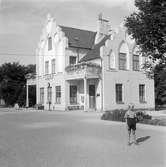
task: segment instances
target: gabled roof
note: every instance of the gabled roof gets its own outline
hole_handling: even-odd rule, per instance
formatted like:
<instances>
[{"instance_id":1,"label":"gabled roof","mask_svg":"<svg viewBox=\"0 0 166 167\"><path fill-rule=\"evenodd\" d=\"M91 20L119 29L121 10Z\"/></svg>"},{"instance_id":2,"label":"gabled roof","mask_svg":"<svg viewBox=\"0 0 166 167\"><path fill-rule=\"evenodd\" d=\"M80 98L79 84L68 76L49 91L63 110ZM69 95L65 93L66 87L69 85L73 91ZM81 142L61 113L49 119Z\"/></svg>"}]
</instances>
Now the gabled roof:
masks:
<instances>
[{"instance_id":1,"label":"gabled roof","mask_svg":"<svg viewBox=\"0 0 166 167\"><path fill-rule=\"evenodd\" d=\"M65 35L69 40L69 46L72 47L80 48L91 49L94 44L96 33L97 32L95 32L84 30L68 27L62 26L60 26L62 30L65 34Z\"/></svg>"},{"instance_id":2,"label":"gabled roof","mask_svg":"<svg viewBox=\"0 0 166 167\"><path fill-rule=\"evenodd\" d=\"M108 35L106 36L98 43L91 48L93 49L89 51L80 61L80 62L87 61L95 59L100 58L100 50L101 46L103 46L104 45L106 40L109 39L110 36Z\"/></svg>"}]
</instances>

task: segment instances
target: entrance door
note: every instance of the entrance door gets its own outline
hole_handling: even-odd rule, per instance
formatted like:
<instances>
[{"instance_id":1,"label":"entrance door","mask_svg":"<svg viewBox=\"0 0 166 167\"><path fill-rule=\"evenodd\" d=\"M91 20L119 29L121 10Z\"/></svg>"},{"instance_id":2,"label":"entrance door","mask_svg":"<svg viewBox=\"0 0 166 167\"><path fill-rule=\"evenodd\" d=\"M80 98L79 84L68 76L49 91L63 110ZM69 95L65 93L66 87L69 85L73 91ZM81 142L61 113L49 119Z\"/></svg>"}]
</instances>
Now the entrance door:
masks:
<instances>
[{"instance_id":1,"label":"entrance door","mask_svg":"<svg viewBox=\"0 0 166 167\"><path fill-rule=\"evenodd\" d=\"M95 96L96 94L95 89L95 85L89 85L89 108L91 109L95 109L96 107L96 100Z\"/></svg>"}]
</instances>

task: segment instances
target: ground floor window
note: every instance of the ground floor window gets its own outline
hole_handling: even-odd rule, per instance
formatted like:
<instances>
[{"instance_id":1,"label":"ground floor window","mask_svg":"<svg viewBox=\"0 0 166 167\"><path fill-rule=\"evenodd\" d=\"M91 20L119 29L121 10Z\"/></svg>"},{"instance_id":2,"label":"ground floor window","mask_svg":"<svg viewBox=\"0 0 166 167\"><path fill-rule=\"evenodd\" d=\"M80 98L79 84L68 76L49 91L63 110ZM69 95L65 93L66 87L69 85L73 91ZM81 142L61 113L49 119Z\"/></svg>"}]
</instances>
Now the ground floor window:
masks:
<instances>
[{"instance_id":1,"label":"ground floor window","mask_svg":"<svg viewBox=\"0 0 166 167\"><path fill-rule=\"evenodd\" d=\"M57 104L61 104L61 86L56 86L55 89L56 94L54 95L56 95L55 100L55 101Z\"/></svg>"},{"instance_id":2,"label":"ground floor window","mask_svg":"<svg viewBox=\"0 0 166 167\"><path fill-rule=\"evenodd\" d=\"M75 85L71 85L70 88L70 104L77 104L77 86Z\"/></svg>"},{"instance_id":3,"label":"ground floor window","mask_svg":"<svg viewBox=\"0 0 166 167\"><path fill-rule=\"evenodd\" d=\"M44 104L44 88L40 88L40 104Z\"/></svg>"},{"instance_id":4,"label":"ground floor window","mask_svg":"<svg viewBox=\"0 0 166 167\"><path fill-rule=\"evenodd\" d=\"M140 103L144 103L145 101L145 85L144 84L140 84L139 87L139 99Z\"/></svg>"},{"instance_id":5,"label":"ground floor window","mask_svg":"<svg viewBox=\"0 0 166 167\"><path fill-rule=\"evenodd\" d=\"M116 103L122 103L123 102L122 89L122 84L116 84L115 88L116 90Z\"/></svg>"},{"instance_id":6,"label":"ground floor window","mask_svg":"<svg viewBox=\"0 0 166 167\"><path fill-rule=\"evenodd\" d=\"M48 87L47 90L47 102L50 103L52 102L52 87Z\"/></svg>"}]
</instances>

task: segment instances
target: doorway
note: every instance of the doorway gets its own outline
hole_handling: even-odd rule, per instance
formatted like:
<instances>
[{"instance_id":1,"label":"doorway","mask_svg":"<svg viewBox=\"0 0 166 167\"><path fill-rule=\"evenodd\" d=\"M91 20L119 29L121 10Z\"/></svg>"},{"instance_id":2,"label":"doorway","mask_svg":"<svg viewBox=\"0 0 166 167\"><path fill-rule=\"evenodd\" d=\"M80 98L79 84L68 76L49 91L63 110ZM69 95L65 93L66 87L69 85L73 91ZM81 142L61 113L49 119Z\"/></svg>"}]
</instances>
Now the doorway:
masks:
<instances>
[{"instance_id":1,"label":"doorway","mask_svg":"<svg viewBox=\"0 0 166 167\"><path fill-rule=\"evenodd\" d=\"M89 85L89 108L91 109L95 109L96 107L96 94L95 85Z\"/></svg>"}]
</instances>

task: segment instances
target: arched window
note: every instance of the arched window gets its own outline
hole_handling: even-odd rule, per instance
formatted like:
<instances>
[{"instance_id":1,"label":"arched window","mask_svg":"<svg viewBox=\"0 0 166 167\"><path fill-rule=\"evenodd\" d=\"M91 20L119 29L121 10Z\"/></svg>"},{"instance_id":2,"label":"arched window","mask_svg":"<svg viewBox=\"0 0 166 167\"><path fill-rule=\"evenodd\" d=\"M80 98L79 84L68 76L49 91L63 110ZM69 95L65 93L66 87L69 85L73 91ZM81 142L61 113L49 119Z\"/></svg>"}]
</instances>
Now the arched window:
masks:
<instances>
[{"instance_id":1,"label":"arched window","mask_svg":"<svg viewBox=\"0 0 166 167\"><path fill-rule=\"evenodd\" d=\"M122 42L119 49L119 68L120 70L124 70L129 69L129 50L127 44L124 42Z\"/></svg>"},{"instance_id":2,"label":"arched window","mask_svg":"<svg viewBox=\"0 0 166 167\"><path fill-rule=\"evenodd\" d=\"M140 69L140 56L138 55L140 55L138 47L135 47L133 51L133 71L139 71Z\"/></svg>"},{"instance_id":3,"label":"arched window","mask_svg":"<svg viewBox=\"0 0 166 167\"><path fill-rule=\"evenodd\" d=\"M109 61L110 67L111 69L115 69L115 53L112 51L110 54L110 63Z\"/></svg>"}]
</instances>

